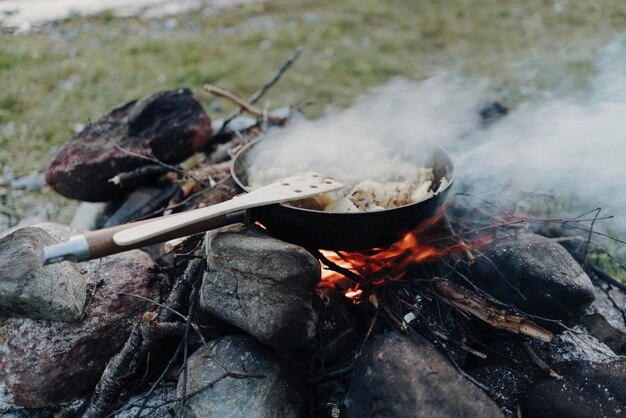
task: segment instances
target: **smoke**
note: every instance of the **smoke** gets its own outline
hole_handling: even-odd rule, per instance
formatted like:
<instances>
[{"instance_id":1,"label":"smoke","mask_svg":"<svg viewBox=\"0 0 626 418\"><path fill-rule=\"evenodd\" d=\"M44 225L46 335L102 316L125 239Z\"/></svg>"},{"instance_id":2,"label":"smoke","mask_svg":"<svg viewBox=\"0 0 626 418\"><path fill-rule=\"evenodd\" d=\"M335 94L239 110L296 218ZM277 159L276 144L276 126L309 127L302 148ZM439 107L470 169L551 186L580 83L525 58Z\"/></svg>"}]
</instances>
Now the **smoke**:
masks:
<instances>
[{"instance_id":1,"label":"smoke","mask_svg":"<svg viewBox=\"0 0 626 418\"><path fill-rule=\"evenodd\" d=\"M369 179L384 181L391 176L399 176L406 168L401 161L414 159L414 152L425 142L432 142L448 149L457 165L457 188L471 188L478 193L505 187L510 191L526 191L556 192L562 196L570 196L584 208L602 207L616 215L616 226L622 230L626 229L626 188L624 184L626 161L626 37L622 37L602 50L597 60L598 72L588 96L583 99L561 99L519 105L505 117L488 126L483 126L479 115L481 107L490 102L487 86L441 74L419 83L397 78L358 100L351 109L333 114L319 120L297 122L275 143L255 155L255 168L283 167L288 174L312 169L349 183Z\"/></svg>"},{"instance_id":2,"label":"smoke","mask_svg":"<svg viewBox=\"0 0 626 418\"><path fill-rule=\"evenodd\" d=\"M294 174L302 171L313 170L332 177L350 186L364 180L373 180L382 182L415 177L410 174L419 168L415 163L429 156L419 154L420 144L427 143L443 144L467 134L479 127L480 119L476 110L480 101L479 95L463 86L462 82L446 76L438 76L420 83L416 83L403 79L395 79L358 100L352 108L337 112L319 120L296 122L270 142L260 145L252 157L254 162L250 170L250 176L254 185L268 181L267 170L275 172L277 177Z\"/></svg>"},{"instance_id":3,"label":"smoke","mask_svg":"<svg viewBox=\"0 0 626 418\"><path fill-rule=\"evenodd\" d=\"M508 185L511 189L555 192L562 196L571 196L579 207L589 209L601 207L616 216L614 226L622 230L626 229L626 190L624 179L626 172L626 37L622 37L605 48L598 57L598 74L593 81L593 89L586 99L563 99L540 103L526 103L513 110L510 115L495 124L489 129L473 132L472 148L456 156L459 167L466 179L466 183Z\"/></svg>"}]
</instances>

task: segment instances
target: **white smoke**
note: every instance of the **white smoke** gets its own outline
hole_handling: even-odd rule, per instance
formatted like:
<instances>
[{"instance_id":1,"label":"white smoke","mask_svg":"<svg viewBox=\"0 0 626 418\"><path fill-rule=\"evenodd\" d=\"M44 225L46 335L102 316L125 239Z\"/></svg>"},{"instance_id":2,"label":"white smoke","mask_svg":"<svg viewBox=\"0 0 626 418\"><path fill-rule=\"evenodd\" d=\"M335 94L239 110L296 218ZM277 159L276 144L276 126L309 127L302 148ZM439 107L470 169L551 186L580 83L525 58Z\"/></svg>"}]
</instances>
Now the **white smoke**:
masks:
<instances>
[{"instance_id":1,"label":"white smoke","mask_svg":"<svg viewBox=\"0 0 626 418\"><path fill-rule=\"evenodd\" d=\"M592 90L585 99L563 99L523 104L511 110L510 114L488 127L481 127L479 112L482 105L490 102L485 86L441 75L419 83L397 79L358 100L352 108L312 122L298 122L286 132L278 148L275 143L258 153L256 163L262 167L285 167L289 174L309 169L324 172L346 182L357 182L365 179L384 180L386 175L403 170L399 161L405 159L426 140L444 146L451 152L457 166L457 183L467 186L480 184L495 189L504 184L511 190L536 190L574 196L585 208L604 207L616 216L616 226L623 231L626 227L626 189L624 180L626 171L626 36L617 40L603 50L598 57L598 74L594 81Z\"/></svg>"},{"instance_id":2,"label":"white smoke","mask_svg":"<svg viewBox=\"0 0 626 418\"><path fill-rule=\"evenodd\" d=\"M603 207L617 217L613 225L623 230L626 228L626 187L625 183L626 167L626 37L622 37L601 51L598 61L598 74L593 83L593 90L586 99L564 99L541 103L526 103L515 109L506 117L487 130L474 133L474 143L480 143L467 152L457 156L458 168L470 179L494 179L513 188L551 192L573 196L581 208Z\"/></svg>"},{"instance_id":3,"label":"white smoke","mask_svg":"<svg viewBox=\"0 0 626 418\"><path fill-rule=\"evenodd\" d=\"M297 122L273 140L259 146L253 155L254 163L250 173L254 183L264 183L266 179L259 179L257 174L273 168L283 169L282 174L289 175L308 170L313 170L330 176L349 185L353 185L364 180L373 180L383 182L401 178L418 167L413 163L419 163L419 145L426 142L443 144L475 130L479 125L480 119L476 110L479 103L479 95L463 86L461 82L442 75L418 84L404 79L396 79L359 99L353 107L318 120Z\"/></svg>"}]
</instances>

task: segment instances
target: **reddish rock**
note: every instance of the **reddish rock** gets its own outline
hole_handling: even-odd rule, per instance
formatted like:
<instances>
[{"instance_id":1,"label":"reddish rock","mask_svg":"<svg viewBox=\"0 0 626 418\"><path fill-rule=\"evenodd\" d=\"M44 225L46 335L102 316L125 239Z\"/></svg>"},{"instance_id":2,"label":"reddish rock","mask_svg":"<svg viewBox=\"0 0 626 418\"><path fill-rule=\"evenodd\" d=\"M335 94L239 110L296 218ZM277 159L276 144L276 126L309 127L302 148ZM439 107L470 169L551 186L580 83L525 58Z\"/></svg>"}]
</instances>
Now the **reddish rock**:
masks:
<instances>
[{"instance_id":1,"label":"reddish rock","mask_svg":"<svg viewBox=\"0 0 626 418\"><path fill-rule=\"evenodd\" d=\"M0 318L0 412L6 406L39 407L49 405L60 401L74 399L91 391L96 384L108 360L120 350L138 317L147 310L155 309L152 303L120 293L137 295L160 301L160 278L149 271L154 265L152 259L140 250L128 252L78 265L88 277L88 282L96 288L93 298L88 304L84 317L78 322L66 323L17 318Z\"/></svg>"},{"instance_id":2,"label":"reddish rock","mask_svg":"<svg viewBox=\"0 0 626 418\"><path fill-rule=\"evenodd\" d=\"M131 155L115 147L113 143L133 153L155 157L159 160L171 164L181 162L203 147L211 137L211 123L200 104L193 96L189 88L158 92L139 101L133 101L113 110L85 128L70 140L60 151L48 167L46 175L46 182L59 193L67 197L87 201L106 201L120 196L129 191L108 181L116 175L155 163L139 157Z\"/></svg>"}]
</instances>

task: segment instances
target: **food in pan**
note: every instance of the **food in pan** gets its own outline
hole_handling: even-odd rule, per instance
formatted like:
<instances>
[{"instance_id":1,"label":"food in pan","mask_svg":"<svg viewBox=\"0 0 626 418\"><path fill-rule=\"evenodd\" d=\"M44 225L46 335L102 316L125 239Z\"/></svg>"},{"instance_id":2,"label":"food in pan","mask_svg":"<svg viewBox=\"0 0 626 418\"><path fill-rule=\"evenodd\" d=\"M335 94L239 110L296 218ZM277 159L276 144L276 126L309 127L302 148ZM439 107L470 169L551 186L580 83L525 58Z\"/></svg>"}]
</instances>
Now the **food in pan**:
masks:
<instances>
[{"instance_id":1,"label":"food in pan","mask_svg":"<svg viewBox=\"0 0 626 418\"><path fill-rule=\"evenodd\" d=\"M402 175L392 176L382 181L366 180L351 185L340 191L330 193L314 198L295 202L293 205L298 207L335 213L346 213L369 212L395 208L425 200L445 189L448 183L444 176L434 190L435 176L432 168L419 167L405 162L403 166ZM278 167L262 169L253 165L250 168L250 186L254 188L260 187L287 176L289 174L286 169ZM342 181L341 177L336 180Z\"/></svg>"}]
</instances>

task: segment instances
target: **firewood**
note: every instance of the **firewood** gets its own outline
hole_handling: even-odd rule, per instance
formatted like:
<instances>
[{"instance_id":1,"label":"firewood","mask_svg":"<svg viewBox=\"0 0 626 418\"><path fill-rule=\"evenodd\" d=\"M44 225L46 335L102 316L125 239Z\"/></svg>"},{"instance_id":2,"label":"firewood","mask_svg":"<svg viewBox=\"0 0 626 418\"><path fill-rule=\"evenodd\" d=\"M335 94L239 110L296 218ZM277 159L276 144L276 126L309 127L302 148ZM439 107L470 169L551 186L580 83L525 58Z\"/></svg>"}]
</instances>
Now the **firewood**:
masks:
<instances>
[{"instance_id":1,"label":"firewood","mask_svg":"<svg viewBox=\"0 0 626 418\"><path fill-rule=\"evenodd\" d=\"M453 284L446 280L432 282L433 286L438 294L442 297L444 301L454 306L462 311L470 314L478 318L496 328L501 329L517 334L525 335L546 342L551 342L553 334L545 329L535 324L522 316L515 314L509 309L483 299L478 296L474 293L459 286Z\"/></svg>"}]
</instances>

